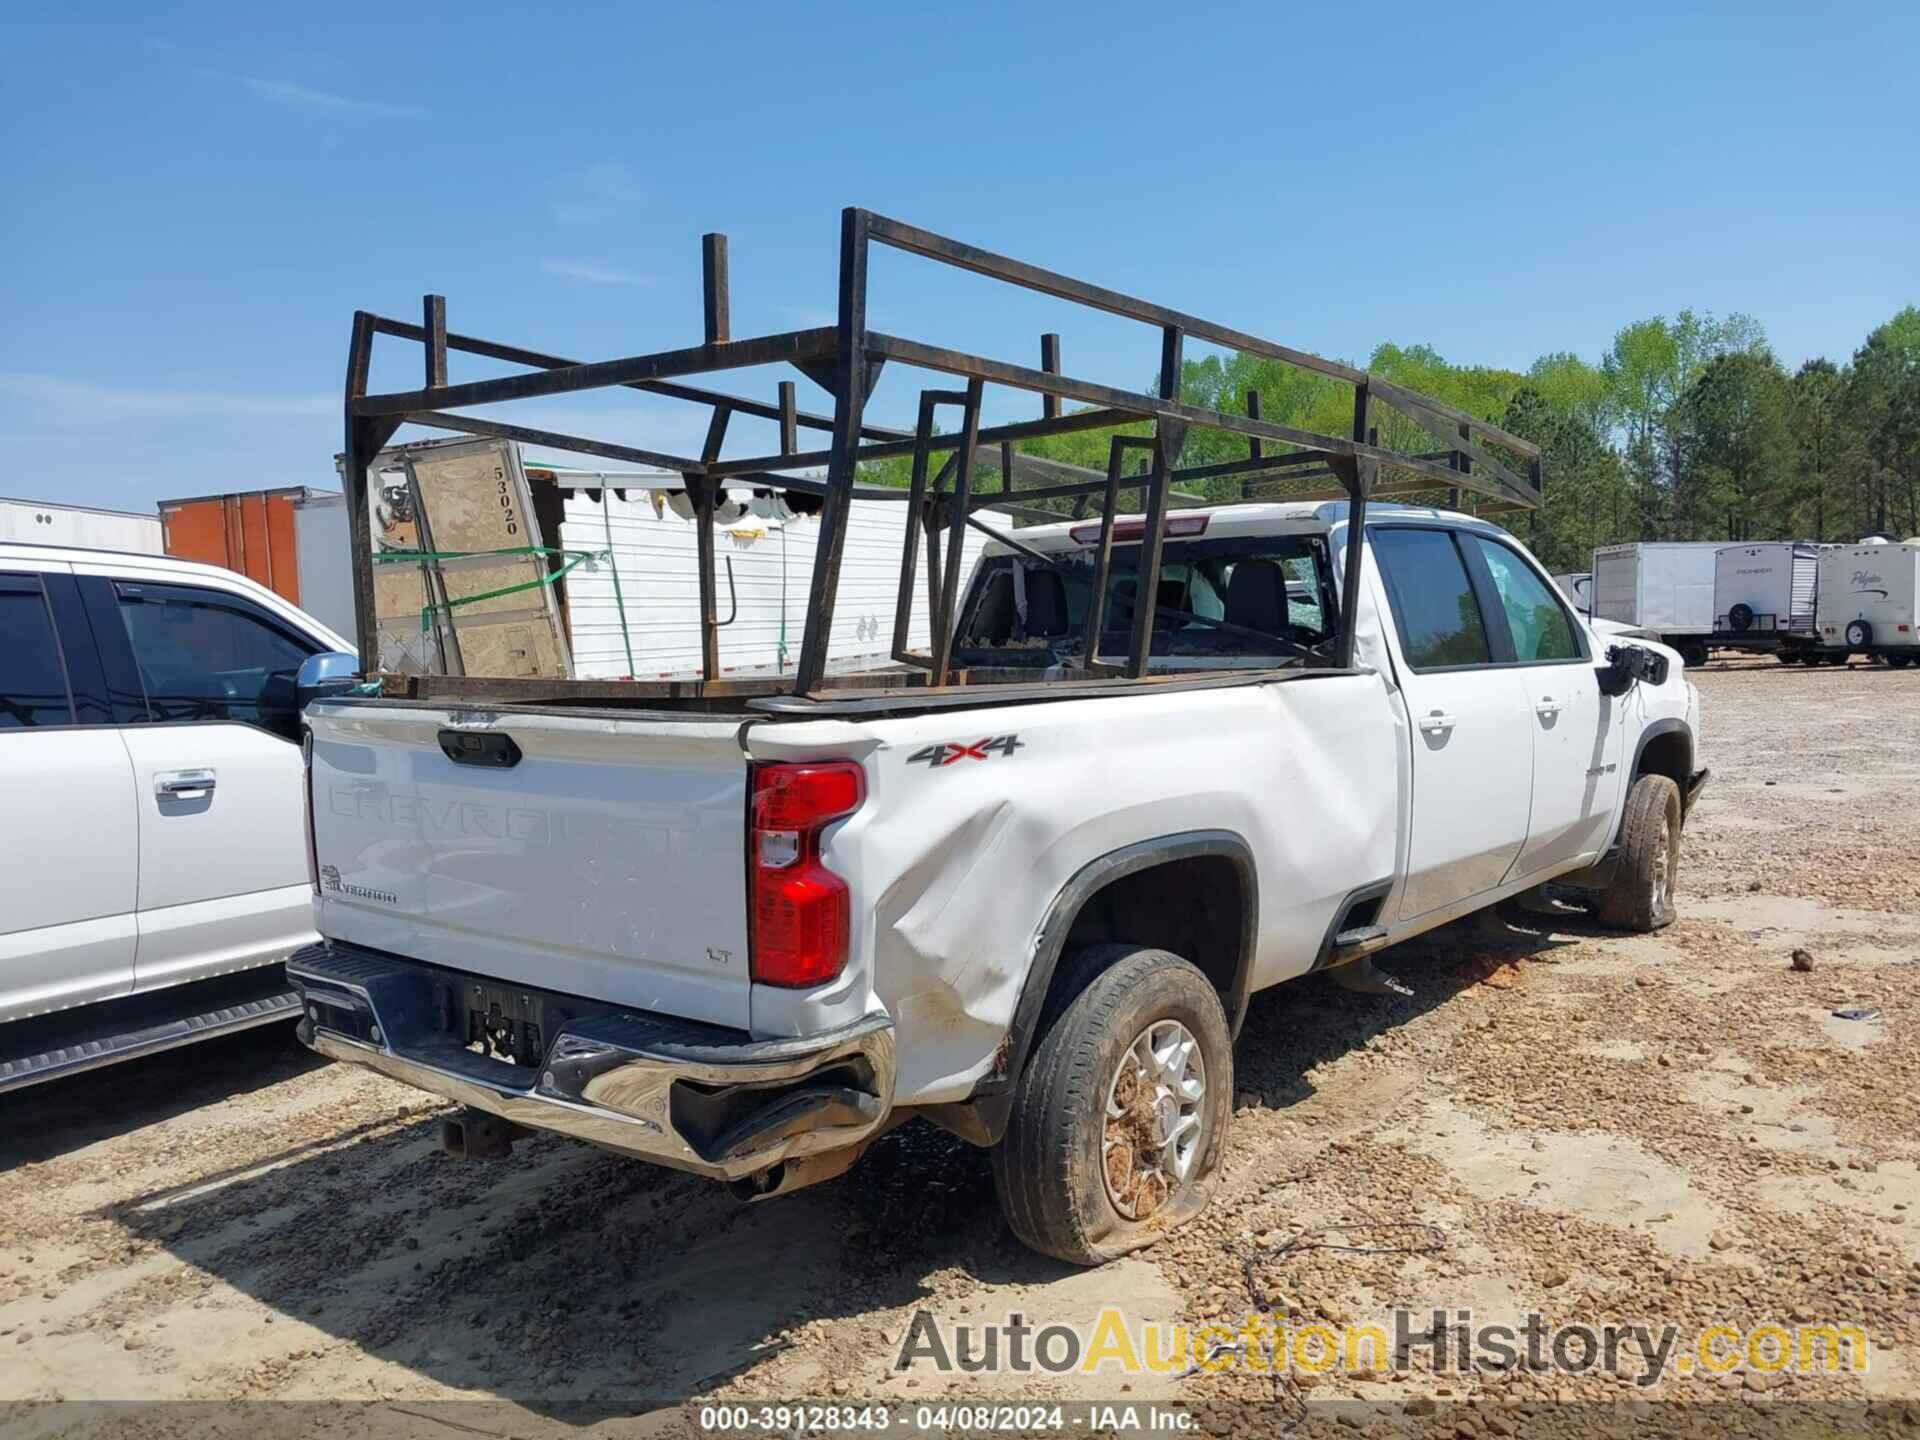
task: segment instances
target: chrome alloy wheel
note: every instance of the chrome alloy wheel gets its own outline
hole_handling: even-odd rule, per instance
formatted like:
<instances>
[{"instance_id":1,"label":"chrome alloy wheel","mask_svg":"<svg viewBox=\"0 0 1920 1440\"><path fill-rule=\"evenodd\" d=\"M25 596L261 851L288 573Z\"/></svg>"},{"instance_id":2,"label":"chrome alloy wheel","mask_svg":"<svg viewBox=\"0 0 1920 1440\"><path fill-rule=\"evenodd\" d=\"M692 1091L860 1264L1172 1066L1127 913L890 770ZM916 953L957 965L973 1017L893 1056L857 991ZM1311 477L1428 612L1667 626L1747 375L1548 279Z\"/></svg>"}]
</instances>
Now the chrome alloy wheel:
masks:
<instances>
[{"instance_id":1,"label":"chrome alloy wheel","mask_svg":"<svg viewBox=\"0 0 1920 1440\"><path fill-rule=\"evenodd\" d=\"M1146 1220L1192 1177L1200 1161L1205 1134L1202 1113L1206 1092L1205 1066L1197 1039L1178 1021L1162 1020L1149 1023L1122 1055L1108 1087L1102 1166L1108 1196L1117 1213L1130 1220Z\"/></svg>"}]
</instances>

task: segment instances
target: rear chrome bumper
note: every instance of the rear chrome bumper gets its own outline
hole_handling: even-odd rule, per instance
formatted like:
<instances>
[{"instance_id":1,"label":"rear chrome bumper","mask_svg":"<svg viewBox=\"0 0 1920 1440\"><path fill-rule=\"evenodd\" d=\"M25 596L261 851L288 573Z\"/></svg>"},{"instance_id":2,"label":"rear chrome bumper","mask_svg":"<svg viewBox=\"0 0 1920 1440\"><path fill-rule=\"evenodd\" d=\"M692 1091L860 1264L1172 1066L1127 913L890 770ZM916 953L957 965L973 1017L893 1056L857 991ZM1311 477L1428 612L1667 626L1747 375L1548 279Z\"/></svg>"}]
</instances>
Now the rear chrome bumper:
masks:
<instances>
[{"instance_id":1,"label":"rear chrome bumper","mask_svg":"<svg viewBox=\"0 0 1920 1440\"><path fill-rule=\"evenodd\" d=\"M883 1127L891 1107L895 1068L893 1025L886 1014L871 1015L837 1030L796 1039L755 1040L741 1032L515 988L535 1008L550 1001L577 1017L556 1026L539 1065L516 1064L468 1049L463 992L481 979L331 942L296 952L286 964L303 1004L298 1036L314 1050L531 1128L558 1132L674 1168L732 1181L756 1175L786 1161L857 1146Z\"/></svg>"}]
</instances>

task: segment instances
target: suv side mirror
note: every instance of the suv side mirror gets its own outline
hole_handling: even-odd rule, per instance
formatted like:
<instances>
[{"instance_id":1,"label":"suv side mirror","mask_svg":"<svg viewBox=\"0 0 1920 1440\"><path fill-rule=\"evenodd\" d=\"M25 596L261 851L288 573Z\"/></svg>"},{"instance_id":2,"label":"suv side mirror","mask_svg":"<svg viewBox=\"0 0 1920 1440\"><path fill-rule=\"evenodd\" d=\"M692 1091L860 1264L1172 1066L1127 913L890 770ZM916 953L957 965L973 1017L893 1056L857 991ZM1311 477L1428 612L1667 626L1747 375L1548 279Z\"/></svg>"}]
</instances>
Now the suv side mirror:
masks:
<instances>
[{"instance_id":1,"label":"suv side mirror","mask_svg":"<svg viewBox=\"0 0 1920 1440\"><path fill-rule=\"evenodd\" d=\"M1656 686L1665 683L1669 668L1669 661L1657 652L1638 645L1618 644L1608 648L1606 663L1598 668L1599 688L1604 695L1613 696L1624 695L1638 680Z\"/></svg>"},{"instance_id":2,"label":"suv side mirror","mask_svg":"<svg viewBox=\"0 0 1920 1440\"><path fill-rule=\"evenodd\" d=\"M295 678L296 709L303 710L311 701L329 696L344 694L360 681L360 667L356 656L341 652L322 652L307 657L300 665Z\"/></svg>"}]
</instances>

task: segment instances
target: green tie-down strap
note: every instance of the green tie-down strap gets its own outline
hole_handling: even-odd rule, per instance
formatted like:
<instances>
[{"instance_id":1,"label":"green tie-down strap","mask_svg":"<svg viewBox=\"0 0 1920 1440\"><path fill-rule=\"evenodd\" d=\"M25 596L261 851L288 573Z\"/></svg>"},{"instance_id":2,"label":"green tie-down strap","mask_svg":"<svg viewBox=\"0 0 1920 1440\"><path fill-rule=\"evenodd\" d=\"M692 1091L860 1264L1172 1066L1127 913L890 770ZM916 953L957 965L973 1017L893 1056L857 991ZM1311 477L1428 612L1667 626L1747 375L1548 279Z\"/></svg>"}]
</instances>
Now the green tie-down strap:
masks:
<instances>
[{"instance_id":1,"label":"green tie-down strap","mask_svg":"<svg viewBox=\"0 0 1920 1440\"><path fill-rule=\"evenodd\" d=\"M605 559L613 571L616 603L624 637L627 626L612 549L586 551L534 546L522 546L494 550L456 551L394 550L376 552L373 557L375 564L439 562L484 557L488 558L521 556L570 557L557 569L544 571L532 580L439 602L428 601L421 610L421 634L430 633L432 613L436 610L448 611L480 601L552 585L584 561Z\"/></svg>"}]
</instances>

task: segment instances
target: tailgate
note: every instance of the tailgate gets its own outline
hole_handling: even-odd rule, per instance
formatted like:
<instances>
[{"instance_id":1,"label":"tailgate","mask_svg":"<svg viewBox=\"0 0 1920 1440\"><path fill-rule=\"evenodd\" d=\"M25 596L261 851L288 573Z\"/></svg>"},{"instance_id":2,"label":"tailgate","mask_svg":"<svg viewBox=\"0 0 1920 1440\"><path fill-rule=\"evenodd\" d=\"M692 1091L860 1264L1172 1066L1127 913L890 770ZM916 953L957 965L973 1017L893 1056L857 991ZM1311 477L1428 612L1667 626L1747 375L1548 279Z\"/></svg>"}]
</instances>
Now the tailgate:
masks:
<instances>
[{"instance_id":1,"label":"tailgate","mask_svg":"<svg viewBox=\"0 0 1920 1440\"><path fill-rule=\"evenodd\" d=\"M736 719L459 710L343 700L310 707L314 840L321 881L318 927L323 935L454 969L741 1029L748 1027L747 913L744 845L747 770Z\"/></svg>"}]
</instances>

